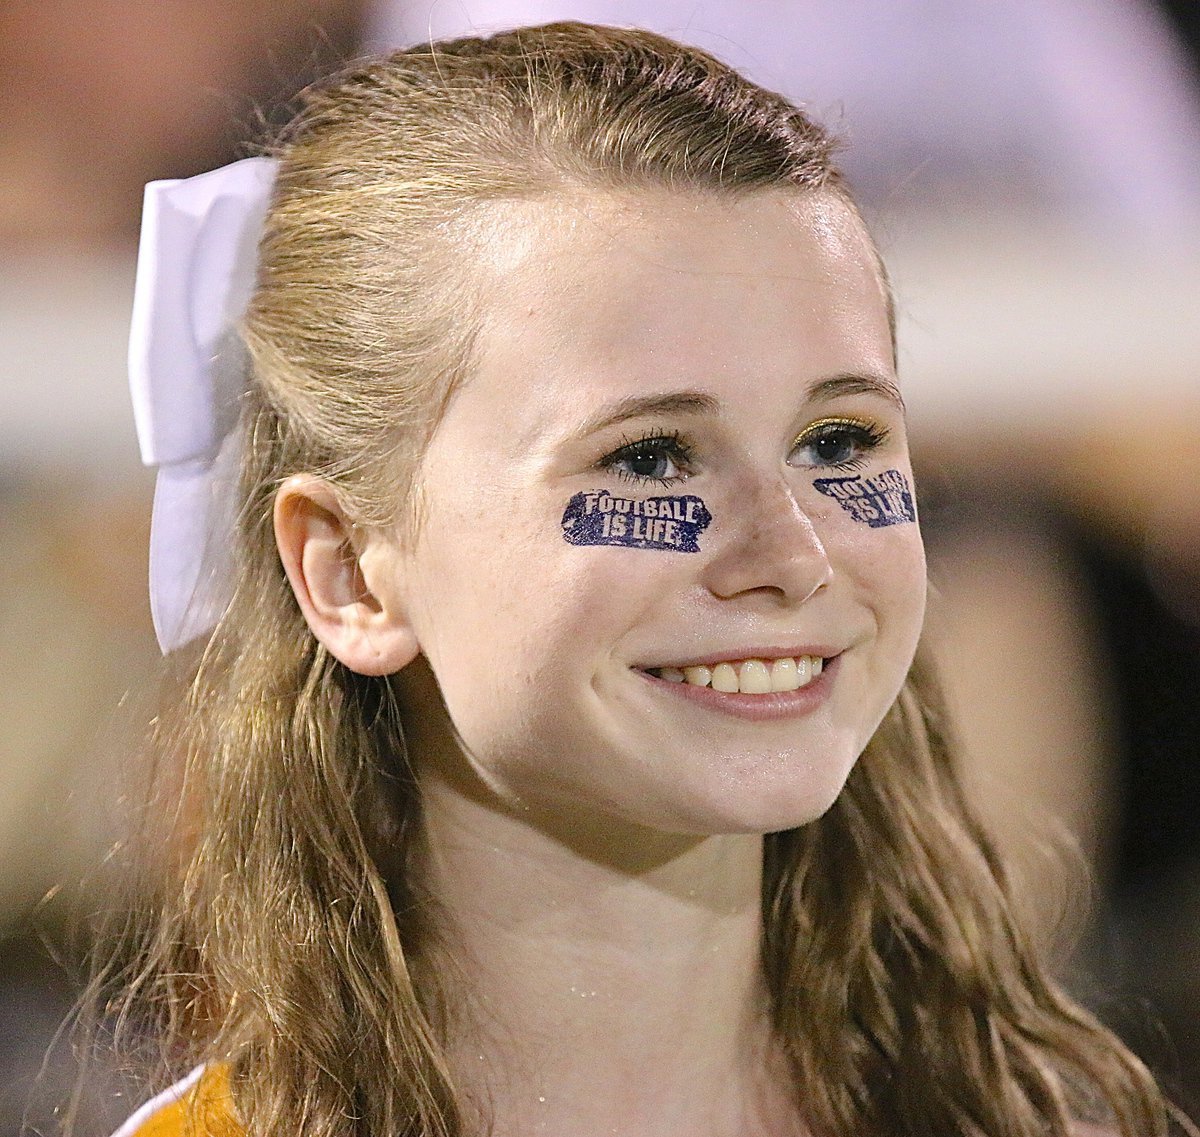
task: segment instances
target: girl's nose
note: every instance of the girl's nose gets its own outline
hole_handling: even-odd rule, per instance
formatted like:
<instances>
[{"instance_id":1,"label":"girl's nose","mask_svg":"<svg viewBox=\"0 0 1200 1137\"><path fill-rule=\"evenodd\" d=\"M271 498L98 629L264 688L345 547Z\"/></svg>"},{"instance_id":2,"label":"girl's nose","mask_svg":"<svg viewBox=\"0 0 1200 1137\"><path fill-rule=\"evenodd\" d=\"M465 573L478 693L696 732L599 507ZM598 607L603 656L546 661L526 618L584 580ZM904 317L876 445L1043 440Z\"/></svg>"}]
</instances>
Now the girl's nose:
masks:
<instances>
[{"instance_id":1,"label":"girl's nose","mask_svg":"<svg viewBox=\"0 0 1200 1137\"><path fill-rule=\"evenodd\" d=\"M761 482L740 494L741 509L728 504L723 511L728 515L716 519L718 543L706 569L706 585L713 594L722 599L758 592L787 604L803 604L831 581L834 569L809 515L801 508L786 480L781 477Z\"/></svg>"}]
</instances>

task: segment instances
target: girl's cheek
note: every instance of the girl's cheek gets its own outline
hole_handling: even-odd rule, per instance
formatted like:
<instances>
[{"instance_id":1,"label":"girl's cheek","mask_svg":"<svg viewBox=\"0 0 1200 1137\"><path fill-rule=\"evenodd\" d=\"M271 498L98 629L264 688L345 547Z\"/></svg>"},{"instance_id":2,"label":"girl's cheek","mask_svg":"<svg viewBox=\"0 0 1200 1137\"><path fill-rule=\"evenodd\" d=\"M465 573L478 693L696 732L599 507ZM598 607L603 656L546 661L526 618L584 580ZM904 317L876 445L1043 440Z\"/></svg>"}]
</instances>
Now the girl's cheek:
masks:
<instances>
[{"instance_id":1,"label":"girl's cheek","mask_svg":"<svg viewBox=\"0 0 1200 1137\"><path fill-rule=\"evenodd\" d=\"M892 468L877 473L819 478L813 480L813 488L819 494L835 503L851 522L873 529L915 525L917 519L915 501L911 485L905 472Z\"/></svg>"},{"instance_id":2,"label":"girl's cheek","mask_svg":"<svg viewBox=\"0 0 1200 1137\"><path fill-rule=\"evenodd\" d=\"M905 606L923 601L926 587L926 560L910 478L900 470L889 470L864 475L813 480L827 483L823 486L815 485L808 501L811 519L836 572L840 570L876 595L880 604Z\"/></svg>"}]
</instances>

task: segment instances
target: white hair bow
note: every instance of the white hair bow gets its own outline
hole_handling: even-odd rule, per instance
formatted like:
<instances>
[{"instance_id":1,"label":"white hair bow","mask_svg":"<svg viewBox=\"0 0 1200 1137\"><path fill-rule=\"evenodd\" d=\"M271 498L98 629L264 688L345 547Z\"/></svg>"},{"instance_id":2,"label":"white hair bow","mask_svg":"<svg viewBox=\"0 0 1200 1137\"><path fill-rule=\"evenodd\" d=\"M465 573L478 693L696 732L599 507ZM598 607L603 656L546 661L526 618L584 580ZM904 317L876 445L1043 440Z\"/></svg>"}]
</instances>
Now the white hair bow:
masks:
<instances>
[{"instance_id":1,"label":"white hair bow","mask_svg":"<svg viewBox=\"0 0 1200 1137\"><path fill-rule=\"evenodd\" d=\"M240 437L236 428L247 375L246 353L237 329L255 286L258 243L278 163L262 157L246 159L189 179L152 182L146 186L134 297L129 356L130 383L142 461L158 467L150 543L150 598L155 632L164 654L211 630L228 605L232 581L230 557L236 518Z\"/></svg>"}]
</instances>

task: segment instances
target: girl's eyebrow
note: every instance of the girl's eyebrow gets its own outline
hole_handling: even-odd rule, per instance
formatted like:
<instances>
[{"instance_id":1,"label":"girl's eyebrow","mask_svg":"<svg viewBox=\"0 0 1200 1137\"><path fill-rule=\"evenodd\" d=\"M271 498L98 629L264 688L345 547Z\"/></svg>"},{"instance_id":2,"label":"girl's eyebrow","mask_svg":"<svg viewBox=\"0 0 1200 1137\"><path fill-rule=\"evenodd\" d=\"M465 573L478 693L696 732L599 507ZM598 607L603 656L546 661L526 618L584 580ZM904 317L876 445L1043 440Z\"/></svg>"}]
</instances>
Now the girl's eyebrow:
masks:
<instances>
[{"instance_id":1,"label":"girl's eyebrow","mask_svg":"<svg viewBox=\"0 0 1200 1137\"><path fill-rule=\"evenodd\" d=\"M687 390L639 396L629 396L600 408L587 418L572 434L575 439L582 440L597 432L631 419L648 416L664 416L673 414L716 415L720 410L720 400L702 391ZM807 401L828 401L843 396L865 394L878 396L893 404L902 412L906 409L898 387L889 377L867 373L847 373L829 377L814 384L807 393Z\"/></svg>"},{"instance_id":2,"label":"girl's eyebrow","mask_svg":"<svg viewBox=\"0 0 1200 1137\"><path fill-rule=\"evenodd\" d=\"M629 396L600 408L586 419L573 434L577 438L582 440L592 434L627 420L652 415L662 416L671 414L714 415L720 411L720 401L712 395L698 391L678 391L641 396Z\"/></svg>"},{"instance_id":3,"label":"girl's eyebrow","mask_svg":"<svg viewBox=\"0 0 1200 1137\"><path fill-rule=\"evenodd\" d=\"M846 373L820 380L811 387L808 393L808 401L827 401L842 396L865 394L878 396L893 404L903 413L906 408L899 389L894 380L886 376L867 373Z\"/></svg>"}]
</instances>

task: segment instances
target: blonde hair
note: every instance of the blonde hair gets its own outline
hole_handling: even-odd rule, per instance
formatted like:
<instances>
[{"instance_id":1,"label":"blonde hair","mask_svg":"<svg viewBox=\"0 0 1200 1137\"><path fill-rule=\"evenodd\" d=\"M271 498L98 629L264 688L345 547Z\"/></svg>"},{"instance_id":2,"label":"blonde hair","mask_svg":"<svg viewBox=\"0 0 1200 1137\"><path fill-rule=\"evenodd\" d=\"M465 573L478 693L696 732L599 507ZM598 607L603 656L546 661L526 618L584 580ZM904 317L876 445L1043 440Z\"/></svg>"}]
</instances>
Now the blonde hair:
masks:
<instances>
[{"instance_id":1,"label":"blonde hair","mask_svg":"<svg viewBox=\"0 0 1200 1137\"><path fill-rule=\"evenodd\" d=\"M189 825L151 933L124 975L130 1004L153 1006L175 1062L229 1062L240 1112L250 1133L446 1137L468 1130L440 1045L455 993L429 963L438 912L415 870L421 810L403 741L403 716L387 680L355 675L332 659L308 631L278 561L270 522L273 494L289 474L313 470L329 479L358 523L374 526L417 515L416 465L447 400L471 368L473 330L485 300L473 287L469 255L491 203L582 190L652 187L707 194L844 192L827 135L799 110L702 53L648 33L559 24L494 37L431 45L358 66L304 96L302 111L277 146L282 168L261 248L260 282L245 325L255 378L244 409L243 507L236 597L197 665L180 726L164 730L163 746L185 752ZM832 810L808 827L767 837L763 910L765 970L805 1120L820 1135L981 1134L1064 1137L1073 1118L1116 1124L1125 1137L1165 1133L1166 1111L1151 1078L1121 1044L1056 988L1013 919L1002 868L959 793L939 706L919 661Z\"/></svg>"}]
</instances>

